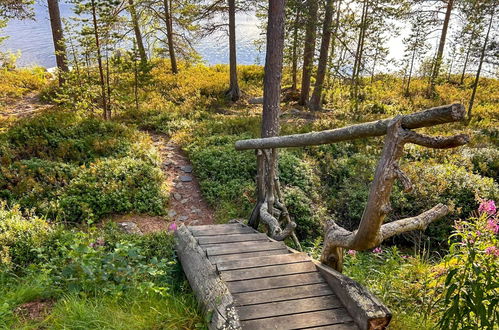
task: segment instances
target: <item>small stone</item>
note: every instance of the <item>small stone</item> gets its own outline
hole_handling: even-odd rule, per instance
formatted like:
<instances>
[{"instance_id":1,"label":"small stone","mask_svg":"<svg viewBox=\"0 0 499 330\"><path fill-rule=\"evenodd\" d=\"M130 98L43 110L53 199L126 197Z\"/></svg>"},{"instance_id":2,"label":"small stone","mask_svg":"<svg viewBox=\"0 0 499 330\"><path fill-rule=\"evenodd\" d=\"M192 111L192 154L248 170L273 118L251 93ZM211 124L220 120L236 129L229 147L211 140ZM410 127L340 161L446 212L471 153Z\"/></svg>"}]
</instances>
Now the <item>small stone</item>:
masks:
<instances>
[{"instance_id":1,"label":"small stone","mask_svg":"<svg viewBox=\"0 0 499 330\"><path fill-rule=\"evenodd\" d=\"M188 202L189 200L190 199L186 198L180 201L182 202L180 203L184 204Z\"/></svg>"},{"instance_id":2,"label":"small stone","mask_svg":"<svg viewBox=\"0 0 499 330\"><path fill-rule=\"evenodd\" d=\"M144 234L142 232L137 225L133 222L120 222L122 223L118 223L118 224L122 231L128 234L136 234L140 235Z\"/></svg>"},{"instance_id":3,"label":"small stone","mask_svg":"<svg viewBox=\"0 0 499 330\"><path fill-rule=\"evenodd\" d=\"M173 195L174 199L178 201L182 199L182 195L179 193L175 192Z\"/></svg>"},{"instance_id":4,"label":"small stone","mask_svg":"<svg viewBox=\"0 0 499 330\"><path fill-rule=\"evenodd\" d=\"M256 97L249 99L249 103L252 104L263 104L263 97Z\"/></svg>"},{"instance_id":5,"label":"small stone","mask_svg":"<svg viewBox=\"0 0 499 330\"><path fill-rule=\"evenodd\" d=\"M180 176L180 180L183 182L190 182L192 181L192 177L190 176Z\"/></svg>"},{"instance_id":6,"label":"small stone","mask_svg":"<svg viewBox=\"0 0 499 330\"><path fill-rule=\"evenodd\" d=\"M178 219L178 220L183 222L184 221L188 220L190 218L187 216L180 216Z\"/></svg>"},{"instance_id":7,"label":"small stone","mask_svg":"<svg viewBox=\"0 0 499 330\"><path fill-rule=\"evenodd\" d=\"M181 166L180 168L183 172L187 173L191 173L193 169L193 167L189 165L184 165L186 166Z\"/></svg>"},{"instance_id":8,"label":"small stone","mask_svg":"<svg viewBox=\"0 0 499 330\"><path fill-rule=\"evenodd\" d=\"M168 212L168 216L171 218L172 218L177 215L177 212L173 210L169 210Z\"/></svg>"},{"instance_id":9,"label":"small stone","mask_svg":"<svg viewBox=\"0 0 499 330\"><path fill-rule=\"evenodd\" d=\"M182 188L183 186L183 184L181 182L177 182L175 185L176 188Z\"/></svg>"},{"instance_id":10,"label":"small stone","mask_svg":"<svg viewBox=\"0 0 499 330\"><path fill-rule=\"evenodd\" d=\"M168 146L164 149L171 151L175 149L175 148L171 146Z\"/></svg>"},{"instance_id":11,"label":"small stone","mask_svg":"<svg viewBox=\"0 0 499 330\"><path fill-rule=\"evenodd\" d=\"M191 210L191 214L192 213L196 214L200 212L200 210L195 208Z\"/></svg>"},{"instance_id":12,"label":"small stone","mask_svg":"<svg viewBox=\"0 0 499 330\"><path fill-rule=\"evenodd\" d=\"M195 224L199 223L199 220L193 220L189 223L191 224Z\"/></svg>"},{"instance_id":13,"label":"small stone","mask_svg":"<svg viewBox=\"0 0 499 330\"><path fill-rule=\"evenodd\" d=\"M167 166L173 165L175 163L170 159L168 159L164 161L163 164Z\"/></svg>"}]
</instances>

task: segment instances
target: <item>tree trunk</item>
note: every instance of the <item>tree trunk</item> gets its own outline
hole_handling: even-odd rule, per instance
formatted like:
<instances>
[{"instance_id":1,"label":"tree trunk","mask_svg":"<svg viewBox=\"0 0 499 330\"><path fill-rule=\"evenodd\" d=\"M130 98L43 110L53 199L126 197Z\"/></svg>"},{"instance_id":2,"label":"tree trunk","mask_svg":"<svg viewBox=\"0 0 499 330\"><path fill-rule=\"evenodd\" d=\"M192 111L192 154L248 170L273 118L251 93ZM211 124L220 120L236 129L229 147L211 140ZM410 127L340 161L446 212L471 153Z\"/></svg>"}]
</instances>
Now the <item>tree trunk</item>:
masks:
<instances>
[{"instance_id":1,"label":"tree trunk","mask_svg":"<svg viewBox=\"0 0 499 330\"><path fill-rule=\"evenodd\" d=\"M167 39L171 64L171 70L173 74L177 74L178 70L175 52L174 45L173 26L173 22L171 10L171 0L169 3L169 0L164 0L165 19L167 30Z\"/></svg>"},{"instance_id":2,"label":"tree trunk","mask_svg":"<svg viewBox=\"0 0 499 330\"><path fill-rule=\"evenodd\" d=\"M314 61L315 46L316 40L316 32L318 5L317 0L307 0L307 22L305 36L304 56L303 65L302 81L301 92L299 103L301 105L306 105L308 101L310 89L311 78Z\"/></svg>"},{"instance_id":3,"label":"tree trunk","mask_svg":"<svg viewBox=\"0 0 499 330\"><path fill-rule=\"evenodd\" d=\"M237 72L237 59L236 36L235 11L235 0L228 0L229 10L229 47L230 85L229 89L226 94L233 101L239 100L241 94L238 83Z\"/></svg>"},{"instance_id":4,"label":"tree trunk","mask_svg":"<svg viewBox=\"0 0 499 330\"><path fill-rule=\"evenodd\" d=\"M91 0L92 17L94 30L94 34L97 52L97 56L99 72L101 89L101 93L103 112L103 118L107 120L111 118L108 117L108 105L106 93L106 89L102 59L98 29L97 18L95 0Z\"/></svg>"},{"instance_id":5,"label":"tree trunk","mask_svg":"<svg viewBox=\"0 0 499 330\"><path fill-rule=\"evenodd\" d=\"M464 64L463 65L463 69L460 80L460 85L463 85L466 72L467 68L467 63L468 65L469 58L471 51L472 46L472 42L470 41L467 51Z\"/></svg>"},{"instance_id":6,"label":"tree trunk","mask_svg":"<svg viewBox=\"0 0 499 330\"><path fill-rule=\"evenodd\" d=\"M468 111L468 121L471 120L472 114L472 110L480 77L482 67L486 49L488 42L489 36L491 29L493 21L495 9L496 8L492 7L492 11L490 15L490 19L486 35L483 46L481 52L480 60L478 68L476 74L475 80L473 85L473 89L469 104Z\"/></svg>"},{"instance_id":7,"label":"tree trunk","mask_svg":"<svg viewBox=\"0 0 499 330\"><path fill-rule=\"evenodd\" d=\"M66 54L66 50L64 42L62 26L59 7L58 0L47 0L50 19L52 33L55 52L57 66L59 71L59 85L61 86L65 83L64 73L69 71L67 63Z\"/></svg>"},{"instance_id":8,"label":"tree trunk","mask_svg":"<svg viewBox=\"0 0 499 330\"><path fill-rule=\"evenodd\" d=\"M409 70L407 83L406 90L406 95L409 95L410 90L410 86L412 75L413 67L415 59L416 52L416 48L415 50L414 48L411 60L410 68Z\"/></svg>"},{"instance_id":9,"label":"tree trunk","mask_svg":"<svg viewBox=\"0 0 499 330\"><path fill-rule=\"evenodd\" d=\"M321 44L318 67L316 76L316 80L314 90L310 102L309 107L312 111L316 111L321 110L322 106L322 95L324 80L327 68L329 47L331 38L331 26L334 7L334 3L333 0L327 0L326 4L326 8L324 20L322 37Z\"/></svg>"},{"instance_id":10,"label":"tree trunk","mask_svg":"<svg viewBox=\"0 0 499 330\"><path fill-rule=\"evenodd\" d=\"M292 57L292 90L296 90L297 88L297 82L298 60L298 36L299 26L300 16L301 10L300 12L300 8L297 4L297 6L295 14L295 19L293 29L293 34Z\"/></svg>"},{"instance_id":11,"label":"tree trunk","mask_svg":"<svg viewBox=\"0 0 499 330\"><path fill-rule=\"evenodd\" d=\"M334 91L334 80L333 78L333 83L330 83L331 75L331 68L333 67L332 62L336 54L336 40L338 37L339 24L341 11L341 6L342 0L338 0L336 11L336 14L334 30L331 37L331 49L328 62L327 74L326 89L330 89ZM331 99L328 101L332 101L332 97Z\"/></svg>"},{"instance_id":12,"label":"tree trunk","mask_svg":"<svg viewBox=\"0 0 499 330\"><path fill-rule=\"evenodd\" d=\"M447 33L454 1L455 0L447 0L446 12L442 29L442 31L437 52L435 60L432 74L430 82L430 89L429 91L431 96L433 96L435 92L435 85L437 77L438 77L442 62Z\"/></svg>"},{"instance_id":13,"label":"tree trunk","mask_svg":"<svg viewBox=\"0 0 499 330\"><path fill-rule=\"evenodd\" d=\"M357 113L358 107L358 98L360 81L359 77L360 73L364 47L365 33L367 29L367 25L368 9L369 5L368 0L365 0L363 6L359 35L357 47L355 55L355 60L352 75L352 84L351 97L354 103L354 109Z\"/></svg>"},{"instance_id":14,"label":"tree trunk","mask_svg":"<svg viewBox=\"0 0 499 330\"><path fill-rule=\"evenodd\" d=\"M142 63L146 63L147 61L147 57L140 28L138 18L135 7L134 0L128 0L129 6L128 8L131 16L134 31L135 35L136 43L139 55Z\"/></svg>"}]
</instances>

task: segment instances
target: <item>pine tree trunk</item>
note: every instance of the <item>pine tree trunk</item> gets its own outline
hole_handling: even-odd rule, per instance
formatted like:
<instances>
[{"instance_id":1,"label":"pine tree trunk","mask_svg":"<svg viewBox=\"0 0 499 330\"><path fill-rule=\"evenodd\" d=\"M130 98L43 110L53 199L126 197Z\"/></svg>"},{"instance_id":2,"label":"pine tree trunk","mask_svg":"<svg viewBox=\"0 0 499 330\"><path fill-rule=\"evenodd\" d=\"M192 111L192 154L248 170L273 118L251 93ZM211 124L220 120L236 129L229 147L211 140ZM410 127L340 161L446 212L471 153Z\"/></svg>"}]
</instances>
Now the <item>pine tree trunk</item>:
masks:
<instances>
[{"instance_id":1,"label":"pine tree trunk","mask_svg":"<svg viewBox=\"0 0 499 330\"><path fill-rule=\"evenodd\" d=\"M310 89L311 77L313 68L316 38L316 32L318 5L317 0L307 0L307 23L305 35L304 57L303 66L301 93L299 103L301 105L306 105L308 101Z\"/></svg>"},{"instance_id":2,"label":"pine tree trunk","mask_svg":"<svg viewBox=\"0 0 499 330\"><path fill-rule=\"evenodd\" d=\"M171 70L173 74L177 74L178 70L176 58L174 45L173 28L173 23L171 9L171 0L169 3L169 0L164 0L164 4L165 18L167 30L167 39L171 64Z\"/></svg>"},{"instance_id":3,"label":"pine tree trunk","mask_svg":"<svg viewBox=\"0 0 499 330\"><path fill-rule=\"evenodd\" d=\"M132 22L133 27L135 35L136 43L139 55L141 59L142 64L143 63L147 62L147 57L143 41L142 35L140 29L137 12L135 7L134 0L128 0L129 6L128 8L131 16Z\"/></svg>"},{"instance_id":4,"label":"pine tree trunk","mask_svg":"<svg viewBox=\"0 0 499 330\"><path fill-rule=\"evenodd\" d=\"M470 42L468 47L466 55L464 64L463 65L463 69L460 80L460 85L463 85L467 68L468 63L470 54L471 53L472 43L473 42Z\"/></svg>"},{"instance_id":5,"label":"pine tree trunk","mask_svg":"<svg viewBox=\"0 0 499 330\"><path fill-rule=\"evenodd\" d=\"M430 82L430 89L429 91L431 96L433 96L435 92L435 84L439 74L442 62L444 49L446 40L447 33L454 1L455 0L447 0L446 14L445 15L442 31L437 52L434 64Z\"/></svg>"},{"instance_id":6,"label":"pine tree trunk","mask_svg":"<svg viewBox=\"0 0 499 330\"><path fill-rule=\"evenodd\" d=\"M322 106L322 95L324 80L327 68L329 47L331 38L331 26L334 7L334 3L333 0L327 0L326 4L326 8L323 26L323 30L321 44L318 67L316 76L316 80L314 90L310 102L309 107L312 111L316 111L321 110Z\"/></svg>"},{"instance_id":7,"label":"pine tree trunk","mask_svg":"<svg viewBox=\"0 0 499 330\"><path fill-rule=\"evenodd\" d=\"M412 76L414 61L415 61L416 49L414 49L413 52L411 60L410 68L409 70L407 83L406 90L406 95L409 95L410 91L410 85Z\"/></svg>"},{"instance_id":8,"label":"pine tree trunk","mask_svg":"<svg viewBox=\"0 0 499 330\"><path fill-rule=\"evenodd\" d=\"M493 21L495 9L494 6L490 15L490 19L486 35L483 46L481 52L480 60L478 68L476 74L475 80L473 85L473 89L468 108L468 120L471 120L472 115L472 111L479 81L482 67L488 42L489 36L491 29Z\"/></svg>"},{"instance_id":9,"label":"pine tree trunk","mask_svg":"<svg viewBox=\"0 0 499 330\"><path fill-rule=\"evenodd\" d=\"M351 98L353 99L354 109L357 113L358 109L359 98L360 78L359 80L361 68L363 53L365 37L365 33L367 29L367 25L368 9L369 4L368 0L364 0L363 8L360 27L358 42L355 56L355 60L352 75L352 83Z\"/></svg>"},{"instance_id":10,"label":"pine tree trunk","mask_svg":"<svg viewBox=\"0 0 499 330\"><path fill-rule=\"evenodd\" d=\"M106 87L103 68L101 51L100 44L98 28L97 19L95 0L91 0L92 17L94 30L94 34L97 52L97 58L99 71L100 81L101 93L103 112L103 118L107 120L111 118L108 117L108 105L106 91Z\"/></svg>"},{"instance_id":11,"label":"pine tree trunk","mask_svg":"<svg viewBox=\"0 0 499 330\"><path fill-rule=\"evenodd\" d=\"M238 83L237 72L237 54L236 41L235 6L235 0L228 0L229 10L229 47L230 85L229 89L226 94L233 101L239 100L241 94Z\"/></svg>"},{"instance_id":12,"label":"pine tree trunk","mask_svg":"<svg viewBox=\"0 0 499 330\"><path fill-rule=\"evenodd\" d=\"M61 86L65 83L64 74L69 71L67 63L66 54L66 50L64 40L58 0L47 0L50 19L52 33L55 52L57 66L59 71L59 85Z\"/></svg>"},{"instance_id":13,"label":"pine tree trunk","mask_svg":"<svg viewBox=\"0 0 499 330\"><path fill-rule=\"evenodd\" d=\"M295 19L293 29L293 34L292 57L292 90L297 90L297 82L298 60L298 37L299 25L301 10L300 12L300 8L297 4L297 6L295 14Z\"/></svg>"}]
</instances>

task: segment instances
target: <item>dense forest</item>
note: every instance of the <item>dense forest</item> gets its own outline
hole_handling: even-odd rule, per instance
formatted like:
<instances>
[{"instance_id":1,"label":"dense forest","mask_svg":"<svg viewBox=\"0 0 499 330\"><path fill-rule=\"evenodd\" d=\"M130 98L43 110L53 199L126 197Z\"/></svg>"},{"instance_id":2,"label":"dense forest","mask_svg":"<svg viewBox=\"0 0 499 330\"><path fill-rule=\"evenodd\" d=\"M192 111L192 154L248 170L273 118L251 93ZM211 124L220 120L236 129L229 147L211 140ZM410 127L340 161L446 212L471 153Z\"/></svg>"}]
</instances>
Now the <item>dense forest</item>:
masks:
<instances>
[{"instance_id":1,"label":"dense forest","mask_svg":"<svg viewBox=\"0 0 499 330\"><path fill-rule=\"evenodd\" d=\"M237 218L297 250L301 250L364 285L394 313L389 329L499 329L499 214L495 202L499 200L499 23L498 0L38 0L46 7L51 28L57 68L17 67L18 54L0 51L0 329L206 329L210 319L189 286L175 252L174 233L183 225L223 224ZM265 55L264 65L238 65L238 14L257 16L262 34L256 45ZM282 136L338 129L352 125L352 139L340 138L318 143L283 143L284 148L257 145L263 140L246 140L247 147L236 141ZM229 55L229 64L207 65L196 50L196 41L221 33ZM0 0L0 29L13 20L34 20L34 0ZM438 107L433 113L449 111L451 119L434 118L431 124L407 126L408 118L416 118L421 111ZM59 2L71 3L72 17L60 17ZM385 122L384 132L374 132L376 121ZM393 57L394 44L404 51Z\"/></svg>"}]
</instances>

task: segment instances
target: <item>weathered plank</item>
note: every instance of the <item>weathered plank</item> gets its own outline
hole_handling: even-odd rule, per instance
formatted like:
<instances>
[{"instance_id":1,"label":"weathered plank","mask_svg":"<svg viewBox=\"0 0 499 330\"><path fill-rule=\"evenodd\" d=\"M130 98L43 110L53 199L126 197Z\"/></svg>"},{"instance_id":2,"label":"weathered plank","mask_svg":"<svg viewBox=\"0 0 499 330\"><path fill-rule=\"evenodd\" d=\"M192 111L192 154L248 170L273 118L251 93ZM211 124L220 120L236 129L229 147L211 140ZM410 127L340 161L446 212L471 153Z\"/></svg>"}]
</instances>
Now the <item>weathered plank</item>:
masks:
<instances>
[{"instance_id":1,"label":"weathered plank","mask_svg":"<svg viewBox=\"0 0 499 330\"><path fill-rule=\"evenodd\" d=\"M198 237L198 241L200 245L226 243L236 242L251 241L263 240L268 241L268 237L262 233L256 233L252 234L237 234L217 236L204 236Z\"/></svg>"},{"instance_id":2,"label":"weathered plank","mask_svg":"<svg viewBox=\"0 0 499 330\"><path fill-rule=\"evenodd\" d=\"M319 311L343 307L343 305L336 296L332 295L325 296L276 302L246 306L236 307L241 321L263 318L287 315L299 313Z\"/></svg>"},{"instance_id":3,"label":"weathered plank","mask_svg":"<svg viewBox=\"0 0 499 330\"><path fill-rule=\"evenodd\" d=\"M228 235L235 234L243 234L256 233L255 230L249 227L243 227L237 224L232 225L234 226L228 227L218 228L214 227L209 229L198 229L193 226L188 228L195 237L208 236Z\"/></svg>"},{"instance_id":4,"label":"weathered plank","mask_svg":"<svg viewBox=\"0 0 499 330\"><path fill-rule=\"evenodd\" d=\"M199 246L196 240L185 226L181 225L175 233L175 247L185 274L196 296L207 314L212 314L211 322L209 324L209 329L240 329L240 323L234 306L233 299L225 283L220 278L215 268L207 259L203 251Z\"/></svg>"},{"instance_id":5,"label":"weathered plank","mask_svg":"<svg viewBox=\"0 0 499 330\"><path fill-rule=\"evenodd\" d=\"M352 322L352 318L344 308L297 314L260 319L244 321L241 321L243 329L247 330L274 329L295 329L311 327L324 326L336 324L348 323Z\"/></svg>"},{"instance_id":6,"label":"weathered plank","mask_svg":"<svg viewBox=\"0 0 499 330\"><path fill-rule=\"evenodd\" d=\"M281 288L255 292L235 293L233 296L236 306L240 306L282 301L294 299L298 299L330 295L334 294L327 283L321 283L319 284L315 284L291 287Z\"/></svg>"},{"instance_id":7,"label":"weathered plank","mask_svg":"<svg viewBox=\"0 0 499 330\"><path fill-rule=\"evenodd\" d=\"M221 278L226 281L232 281L241 280L262 278L267 277L287 275L311 272L317 271L315 265L310 260L305 262L282 265L260 267L254 268L241 269L221 272Z\"/></svg>"},{"instance_id":8,"label":"weathered plank","mask_svg":"<svg viewBox=\"0 0 499 330\"><path fill-rule=\"evenodd\" d=\"M290 264L298 262L309 261L310 257L305 253L291 253L279 255L245 259L226 262L222 262L217 264L217 269L220 271L225 271L245 268L260 267L272 265L277 265Z\"/></svg>"},{"instance_id":9,"label":"weathered plank","mask_svg":"<svg viewBox=\"0 0 499 330\"><path fill-rule=\"evenodd\" d=\"M251 242L251 244L245 244L242 246L236 246L222 247L224 246L218 247L211 247L206 250L207 256L212 256L229 254L242 253L256 252L260 251L275 250L282 249L286 247L283 242L266 242L262 243L258 242Z\"/></svg>"},{"instance_id":10,"label":"weathered plank","mask_svg":"<svg viewBox=\"0 0 499 330\"><path fill-rule=\"evenodd\" d=\"M257 246L267 243L275 243L277 242L272 242L268 239L263 241L257 240L241 242L220 243L216 244L209 244L201 245L202 249L206 250L210 248L218 248L222 249L223 248L228 250L226 251L230 251L243 250L247 248L251 248ZM241 251L239 252L243 252L245 251ZM282 243L281 246L283 246Z\"/></svg>"},{"instance_id":11,"label":"weathered plank","mask_svg":"<svg viewBox=\"0 0 499 330\"><path fill-rule=\"evenodd\" d=\"M215 256L208 256L208 258L212 264L217 264L221 262L228 262L232 260L238 260L248 258L254 258L256 257L267 256L285 254L290 252L285 248L281 248L283 249L274 250L260 251L256 252L240 253L223 255Z\"/></svg>"},{"instance_id":12,"label":"weathered plank","mask_svg":"<svg viewBox=\"0 0 499 330\"><path fill-rule=\"evenodd\" d=\"M225 224L205 225L186 226L190 230L194 229L197 230L205 230L227 228L232 228L239 227L237 228L247 227L247 226L241 223L229 223Z\"/></svg>"},{"instance_id":13,"label":"weathered plank","mask_svg":"<svg viewBox=\"0 0 499 330\"><path fill-rule=\"evenodd\" d=\"M320 283L324 283L324 280L318 272L313 272L307 273L279 276L248 280L227 282L227 286L231 293L235 293L248 292L275 288L292 287L299 285L313 284Z\"/></svg>"},{"instance_id":14,"label":"weathered plank","mask_svg":"<svg viewBox=\"0 0 499 330\"><path fill-rule=\"evenodd\" d=\"M325 326L313 327L308 327L305 329L310 330L360 330L354 322L350 322L348 323L338 324Z\"/></svg>"},{"instance_id":15,"label":"weathered plank","mask_svg":"<svg viewBox=\"0 0 499 330\"><path fill-rule=\"evenodd\" d=\"M329 267L318 262L314 261L319 271L324 277L332 289L348 310L361 330L367 330L384 329L389 323L392 316L390 310L385 306L373 295L361 285L348 277L336 271Z\"/></svg>"}]
</instances>

